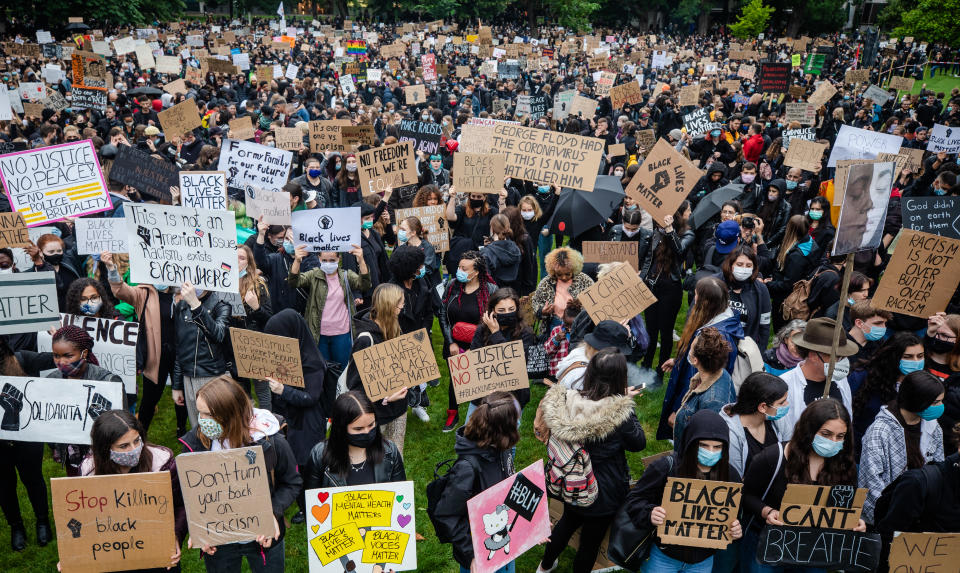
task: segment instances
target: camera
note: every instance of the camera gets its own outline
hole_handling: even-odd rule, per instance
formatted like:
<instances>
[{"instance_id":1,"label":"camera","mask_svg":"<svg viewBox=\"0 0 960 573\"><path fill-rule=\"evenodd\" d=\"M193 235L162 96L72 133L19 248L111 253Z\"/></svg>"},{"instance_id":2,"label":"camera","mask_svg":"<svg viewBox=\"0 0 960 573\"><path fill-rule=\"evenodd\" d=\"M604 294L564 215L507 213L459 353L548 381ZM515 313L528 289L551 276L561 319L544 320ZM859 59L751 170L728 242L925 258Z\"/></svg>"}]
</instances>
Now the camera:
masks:
<instances>
[{"instance_id":1,"label":"camera","mask_svg":"<svg viewBox=\"0 0 960 573\"><path fill-rule=\"evenodd\" d=\"M748 229L752 229L756 227L756 222L754 217L742 217L741 221L740 223L741 227Z\"/></svg>"}]
</instances>

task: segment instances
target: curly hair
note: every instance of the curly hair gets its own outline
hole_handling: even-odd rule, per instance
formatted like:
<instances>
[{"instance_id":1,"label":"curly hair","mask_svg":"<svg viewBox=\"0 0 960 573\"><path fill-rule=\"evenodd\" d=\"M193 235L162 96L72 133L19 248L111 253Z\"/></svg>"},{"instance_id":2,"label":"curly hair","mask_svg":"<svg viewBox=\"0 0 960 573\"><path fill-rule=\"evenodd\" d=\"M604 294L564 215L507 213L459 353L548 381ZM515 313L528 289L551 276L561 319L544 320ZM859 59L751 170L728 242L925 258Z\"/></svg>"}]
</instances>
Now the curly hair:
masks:
<instances>
[{"instance_id":1,"label":"curly hair","mask_svg":"<svg viewBox=\"0 0 960 573\"><path fill-rule=\"evenodd\" d=\"M732 349L730 344L721 332L716 327L705 327L700 332L691 348L691 353L698 361L700 370L712 373L720 371L726 364Z\"/></svg>"},{"instance_id":2,"label":"curly hair","mask_svg":"<svg viewBox=\"0 0 960 573\"><path fill-rule=\"evenodd\" d=\"M420 249L410 245L401 245L394 250L389 262L390 271L394 278L401 282L415 277L419 269L424 265L425 259L425 253Z\"/></svg>"},{"instance_id":3,"label":"curly hair","mask_svg":"<svg viewBox=\"0 0 960 573\"><path fill-rule=\"evenodd\" d=\"M66 325L57 330L52 337L52 344L62 341L68 342L77 348L87 351L86 361L99 367L99 362L92 351L94 344L93 338L89 335L85 329L75 325Z\"/></svg>"},{"instance_id":4,"label":"curly hair","mask_svg":"<svg viewBox=\"0 0 960 573\"><path fill-rule=\"evenodd\" d=\"M789 455L785 464L785 471L788 483L801 484L834 485L857 485L857 470L854 460L853 437L854 433L849 414L843 404L832 398L824 398L813 402L806 407L796 424L794 432L789 444ZM809 457L813 452L812 447L814 438L825 423L832 420L840 420L846 427L842 450L836 455L824 459L824 464L818 475L816 480L811 479L809 469Z\"/></svg>"},{"instance_id":5,"label":"curly hair","mask_svg":"<svg viewBox=\"0 0 960 573\"><path fill-rule=\"evenodd\" d=\"M85 314L81 311L81 303L80 299L84 290L89 286L94 287L102 302L100 309L93 316L100 318L115 318L117 315L113 305L109 294L100 282L94 279L86 277L82 277L73 281L68 288L66 295L66 312L70 314L79 315Z\"/></svg>"},{"instance_id":6,"label":"curly hair","mask_svg":"<svg viewBox=\"0 0 960 573\"><path fill-rule=\"evenodd\" d=\"M885 404L897 397L897 383L900 376L899 363L907 347L922 345L922 340L910 332L898 332L885 342L876 352L871 360L860 363L857 369L866 371L865 380L853 398L853 410L859 412L872 397L876 396Z\"/></svg>"},{"instance_id":7,"label":"curly hair","mask_svg":"<svg viewBox=\"0 0 960 573\"><path fill-rule=\"evenodd\" d=\"M437 186L432 184L422 186L416 194L413 200L413 207L419 207L428 206L428 202L431 197L435 198L437 202L437 205L443 205L443 201L442 194Z\"/></svg>"},{"instance_id":8,"label":"curly hair","mask_svg":"<svg viewBox=\"0 0 960 573\"><path fill-rule=\"evenodd\" d=\"M573 276L582 272L583 264L583 257L580 252L568 247L559 247L549 252L545 258L545 265L548 275L552 278L556 279L556 272L558 268L566 267L572 270Z\"/></svg>"}]
</instances>

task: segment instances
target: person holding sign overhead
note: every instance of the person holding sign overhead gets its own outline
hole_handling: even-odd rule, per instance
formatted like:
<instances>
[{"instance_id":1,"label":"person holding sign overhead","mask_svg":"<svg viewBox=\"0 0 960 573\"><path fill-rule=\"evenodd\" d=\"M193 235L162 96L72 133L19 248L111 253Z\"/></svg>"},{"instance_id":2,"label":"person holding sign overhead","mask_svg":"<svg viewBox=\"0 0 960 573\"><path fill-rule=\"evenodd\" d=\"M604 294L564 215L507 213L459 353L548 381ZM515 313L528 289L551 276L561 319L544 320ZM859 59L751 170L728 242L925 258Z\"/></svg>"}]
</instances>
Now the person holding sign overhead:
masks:
<instances>
[{"instance_id":1,"label":"person holding sign overhead","mask_svg":"<svg viewBox=\"0 0 960 573\"><path fill-rule=\"evenodd\" d=\"M26 248L27 255L31 257L34 265L25 272L33 272L54 271L56 280L59 308L63 309L67 308L66 294L69 287L80 275L74 267L65 258L68 254L66 244L58 235L49 233L40 236L37 240L36 245Z\"/></svg>"}]
</instances>

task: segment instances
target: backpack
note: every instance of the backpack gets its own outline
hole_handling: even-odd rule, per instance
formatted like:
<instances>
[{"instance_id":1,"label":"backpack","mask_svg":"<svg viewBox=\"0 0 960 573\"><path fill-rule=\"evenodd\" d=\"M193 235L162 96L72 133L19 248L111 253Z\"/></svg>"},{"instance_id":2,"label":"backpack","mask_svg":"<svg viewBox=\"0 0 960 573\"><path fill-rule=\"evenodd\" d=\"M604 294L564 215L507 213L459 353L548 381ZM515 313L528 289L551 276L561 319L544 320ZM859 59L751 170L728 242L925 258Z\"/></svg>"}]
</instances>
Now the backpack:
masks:
<instances>
[{"instance_id":1,"label":"backpack","mask_svg":"<svg viewBox=\"0 0 960 573\"><path fill-rule=\"evenodd\" d=\"M480 469L471 456L464 456L460 458L448 459L435 465L433 480L426 485L427 505L427 514L434 527L437 538L440 543L451 543L453 538L453 532L449 531L445 523L437 518L437 508L444 496L445 491L450 481L451 471L458 460L463 459L473 468L475 476L479 475ZM442 468L446 468L441 476L440 472Z\"/></svg>"},{"instance_id":2,"label":"backpack","mask_svg":"<svg viewBox=\"0 0 960 573\"><path fill-rule=\"evenodd\" d=\"M942 497L941 492L943 485L943 477L936 464L927 464L918 469L923 477L923 482L926 486L924 507L916 522L910 525L909 531L924 531L920 526L925 526L929 521L928 517L936 513L939 508L938 500ZM902 485L908 472L904 472L884 488L875 505L873 522L875 526L885 518L897 489Z\"/></svg>"},{"instance_id":3,"label":"backpack","mask_svg":"<svg viewBox=\"0 0 960 573\"><path fill-rule=\"evenodd\" d=\"M808 302L810 296L812 283L817 277L826 272L837 272L832 269L825 269L810 278L798 281L794 284L791 292L782 303L781 308L782 317L787 321L794 319L809 320L812 315L817 309L809 309Z\"/></svg>"},{"instance_id":4,"label":"backpack","mask_svg":"<svg viewBox=\"0 0 960 573\"><path fill-rule=\"evenodd\" d=\"M549 494L567 504L579 507L588 507L596 501L599 492L590 457L583 444L564 441L551 434L547 442L548 465L546 479L546 485Z\"/></svg>"},{"instance_id":5,"label":"backpack","mask_svg":"<svg viewBox=\"0 0 960 573\"><path fill-rule=\"evenodd\" d=\"M731 376L737 394L743 382L750 374L764 371L764 363L762 353L755 341L750 336L746 336L738 342L736 351L737 355Z\"/></svg>"}]
</instances>

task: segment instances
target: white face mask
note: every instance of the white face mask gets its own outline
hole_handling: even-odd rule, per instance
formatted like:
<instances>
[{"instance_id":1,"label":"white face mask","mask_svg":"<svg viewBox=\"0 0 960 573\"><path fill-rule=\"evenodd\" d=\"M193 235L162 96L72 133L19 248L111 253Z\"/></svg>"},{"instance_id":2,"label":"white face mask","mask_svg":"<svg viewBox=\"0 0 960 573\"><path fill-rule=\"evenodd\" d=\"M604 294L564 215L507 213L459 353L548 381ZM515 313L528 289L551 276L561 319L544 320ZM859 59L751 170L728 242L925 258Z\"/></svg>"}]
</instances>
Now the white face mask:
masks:
<instances>
[{"instance_id":1,"label":"white face mask","mask_svg":"<svg viewBox=\"0 0 960 573\"><path fill-rule=\"evenodd\" d=\"M320 263L320 267L322 271L326 274L332 274L336 273L339 267L338 262L334 261L332 262L326 261Z\"/></svg>"},{"instance_id":2,"label":"white face mask","mask_svg":"<svg viewBox=\"0 0 960 573\"><path fill-rule=\"evenodd\" d=\"M11 274L15 271L13 267L9 267L4 269L0 269L0 274Z\"/></svg>"},{"instance_id":3,"label":"white face mask","mask_svg":"<svg viewBox=\"0 0 960 573\"><path fill-rule=\"evenodd\" d=\"M521 216L523 219L528 221L533 219L535 215L535 211L521 211Z\"/></svg>"},{"instance_id":4,"label":"white face mask","mask_svg":"<svg viewBox=\"0 0 960 573\"><path fill-rule=\"evenodd\" d=\"M639 228L634 230L629 230L625 228L624 227L623 232L626 237L633 237L639 232Z\"/></svg>"},{"instance_id":5,"label":"white face mask","mask_svg":"<svg viewBox=\"0 0 960 573\"><path fill-rule=\"evenodd\" d=\"M738 281L746 281L752 276L753 272L753 268L743 267L733 267L732 272L734 278Z\"/></svg>"},{"instance_id":6,"label":"white face mask","mask_svg":"<svg viewBox=\"0 0 960 573\"><path fill-rule=\"evenodd\" d=\"M838 382L846 378L850 370L850 363L848 358L844 357L837 360L834 368L833 377L833 382ZM829 371L829 361L823 363L825 377ZM828 361L829 357L827 357Z\"/></svg>"}]
</instances>

